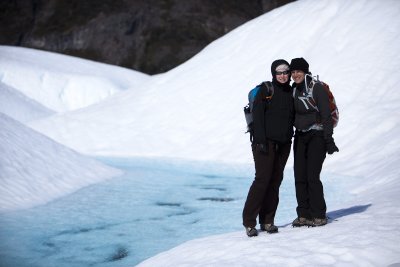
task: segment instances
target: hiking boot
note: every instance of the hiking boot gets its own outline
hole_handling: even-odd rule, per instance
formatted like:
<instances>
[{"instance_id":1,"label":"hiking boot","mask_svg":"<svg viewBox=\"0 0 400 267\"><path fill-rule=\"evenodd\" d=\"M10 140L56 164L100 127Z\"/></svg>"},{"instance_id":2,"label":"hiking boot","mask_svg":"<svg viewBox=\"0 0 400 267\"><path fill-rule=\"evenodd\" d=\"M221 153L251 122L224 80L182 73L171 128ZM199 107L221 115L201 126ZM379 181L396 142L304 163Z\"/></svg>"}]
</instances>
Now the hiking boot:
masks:
<instances>
[{"instance_id":1,"label":"hiking boot","mask_svg":"<svg viewBox=\"0 0 400 267\"><path fill-rule=\"evenodd\" d=\"M272 223L270 224L260 224L260 229L261 231L265 231L270 234L275 233L279 232L278 231L278 227L276 226Z\"/></svg>"},{"instance_id":2,"label":"hiking boot","mask_svg":"<svg viewBox=\"0 0 400 267\"><path fill-rule=\"evenodd\" d=\"M245 227L247 236L249 237L253 237L258 235L258 232L256 228L252 227Z\"/></svg>"},{"instance_id":3,"label":"hiking boot","mask_svg":"<svg viewBox=\"0 0 400 267\"><path fill-rule=\"evenodd\" d=\"M312 225L310 225L314 227L317 226L321 226L326 225L328 221L326 217L324 218L314 218L312 222Z\"/></svg>"},{"instance_id":4,"label":"hiking boot","mask_svg":"<svg viewBox=\"0 0 400 267\"><path fill-rule=\"evenodd\" d=\"M313 223L314 222L306 218L302 217L299 217L295 219L292 223L292 227L297 227L308 226L312 226Z\"/></svg>"}]
</instances>

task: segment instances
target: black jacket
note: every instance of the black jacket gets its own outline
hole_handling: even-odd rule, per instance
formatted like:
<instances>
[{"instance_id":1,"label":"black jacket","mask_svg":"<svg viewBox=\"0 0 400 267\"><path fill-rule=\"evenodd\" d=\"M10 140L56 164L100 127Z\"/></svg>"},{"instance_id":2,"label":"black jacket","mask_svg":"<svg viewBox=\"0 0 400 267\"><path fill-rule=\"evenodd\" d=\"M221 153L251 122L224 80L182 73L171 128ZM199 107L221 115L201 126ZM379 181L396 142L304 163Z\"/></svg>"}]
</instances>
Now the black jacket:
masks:
<instances>
[{"instance_id":1,"label":"black jacket","mask_svg":"<svg viewBox=\"0 0 400 267\"><path fill-rule=\"evenodd\" d=\"M319 123L322 127L324 133L324 137L326 140L332 137L333 131L333 125L329 103L329 97L322 84L318 82L316 82L313 87L312 93L312 97L307 95L304 82L300 85L294 84L294 96L295 120L295 126L297 130L305 131L309 129L314 125ZM317 109L313 107L313 105L317 107Z\"/></svg>"},{"instance_id":2,"label":"black jacket","mask_svg":"<svg viewBox=\"0 0 400 267\"><path fill-rule=\"evenodd\" d=\"M290 142L293 135L294 112L292 91L290 86L287 84L283 85L275 81L272 81L274 92L272 98L269 100L265 100L268 94L266 85L263 82L256 97L253 109L253 143L264 144L269 140L281 143L286 143Z\"/></svg>"}]
</instances>

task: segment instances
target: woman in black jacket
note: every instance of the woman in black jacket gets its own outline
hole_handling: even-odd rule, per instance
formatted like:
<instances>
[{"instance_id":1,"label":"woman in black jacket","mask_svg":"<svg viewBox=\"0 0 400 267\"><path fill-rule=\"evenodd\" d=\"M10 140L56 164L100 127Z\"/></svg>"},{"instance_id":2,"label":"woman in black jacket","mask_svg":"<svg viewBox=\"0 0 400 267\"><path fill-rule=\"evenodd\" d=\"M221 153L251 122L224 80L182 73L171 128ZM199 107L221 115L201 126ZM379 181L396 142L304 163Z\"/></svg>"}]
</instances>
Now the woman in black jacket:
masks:
<instances>
[{"instance_id":1,"label":"woman in black jacket","mask_svg":"<svg viewBox=\"0 0 400 267\"><path fill-rule=\"evenodd\" d=\"M304 58L295 58L291 60L290 68L293 81L293 90L295 114L295 125L296 131L294 141L294 168L296 195L298 205L296 210L298 217L293 221L292 225L296 227L301 226L321 226L327 224L326 209L322 183L320 179L320 175L327 151L329 155L339 150L334 143L333 134L333 123L329 103L329 98L327 93L321 83L312 81L309 70L309 65Z\"/></svg>"},{"instance_id":2,"label":"woman in black jacket","mask_svg":"<svg viewBox=\"0 0 400 267\"><path fill-rule=\"evenodd\" d=\"M272 80L272 93L268 86L269 81L261 83L258 87L258 92L252 109L253 125L251 133L253 137L252 144L252 149L255 166L255 178L249 190L243 211L243 224L249 237L258 235L258 231L255 227L257 223L257 215L259 220L261 230L270 233L274 233L278 232L278 228L274 224L274 219L279 200L279 188L283 178L283 173L291 148L291 139L293 135L293 129L294 113L292 91L290 85L290 76L289 63L281 59L273 62L271 66Z\"/></svg>"}]
</instances>

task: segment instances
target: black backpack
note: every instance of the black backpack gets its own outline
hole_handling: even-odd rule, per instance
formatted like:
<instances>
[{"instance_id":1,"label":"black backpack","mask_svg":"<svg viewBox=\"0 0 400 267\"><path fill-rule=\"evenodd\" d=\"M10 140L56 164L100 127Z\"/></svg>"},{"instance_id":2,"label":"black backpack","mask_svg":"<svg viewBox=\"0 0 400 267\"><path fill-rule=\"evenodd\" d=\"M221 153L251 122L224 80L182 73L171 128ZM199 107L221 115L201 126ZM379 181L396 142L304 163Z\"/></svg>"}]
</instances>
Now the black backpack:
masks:
<instances>
[{"instance_id":1,"label":"black backpack","mask_svg":"<svg viewBox=\"0 0 400 267\"><path fill-rule=\"evenodd\" d=\"M267 94L264 100L263 98L262 101L269 101L271 100L274 93L274 89L272 83L269 81L261 83L251 90L249 91L248 96L248 103L244 108L244 113L247 127L247 131L244 133L250 133L250 141L252 141L253 137L253 115L252 113L255 101L258 94L263 84L266 86L267 90Z\"/></svg>"}]
</instances>

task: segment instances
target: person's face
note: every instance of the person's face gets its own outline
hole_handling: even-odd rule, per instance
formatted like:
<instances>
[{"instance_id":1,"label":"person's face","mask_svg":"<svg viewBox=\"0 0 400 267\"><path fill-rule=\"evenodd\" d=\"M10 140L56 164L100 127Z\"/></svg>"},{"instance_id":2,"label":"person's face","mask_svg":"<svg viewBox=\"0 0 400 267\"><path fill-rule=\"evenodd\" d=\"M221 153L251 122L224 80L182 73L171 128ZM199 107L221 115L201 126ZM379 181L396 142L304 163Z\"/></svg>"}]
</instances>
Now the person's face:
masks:
<instances>
[{"instance_id":1,"label":"person's face","mask_svg":"<svg viewBox=\"0 0 400 267\"><path fill-rule=\"evenodd\" d=\"M292 71L291 72L291 76L293 80L296 84L299 84L303 82L305 78L305 73L303 71L299 70L294 70Z\"/></svg>"},{"instance_id":2,"label":"person's face","mask_svg":"<svg viewBox=\"0 0 400 267\"><path fill-rule=\"evenodd\" d=\"M276 77L277 81L283 84L287 82L289 79L289 71L285 71L281 72L277 71L276 73Z\"/></svg>"}]
</instances>

